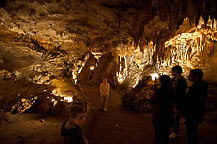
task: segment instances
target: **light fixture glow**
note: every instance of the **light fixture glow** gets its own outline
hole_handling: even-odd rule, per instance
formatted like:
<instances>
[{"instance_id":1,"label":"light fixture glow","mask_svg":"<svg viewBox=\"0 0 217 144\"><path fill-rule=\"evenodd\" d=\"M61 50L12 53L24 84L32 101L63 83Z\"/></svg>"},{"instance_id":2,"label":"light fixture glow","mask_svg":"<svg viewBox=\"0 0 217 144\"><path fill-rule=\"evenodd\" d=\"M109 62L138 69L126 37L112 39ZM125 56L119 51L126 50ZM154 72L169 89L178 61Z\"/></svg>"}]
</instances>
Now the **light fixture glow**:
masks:
<instances>
[{"instance_id":1,"label":"light fixture glow","mask_svg":"<svg viewBox=\"0 0 217 144\"><path fill-rule=\"evenodd\" d=\"M153 73L151 74L152 80L158 79L159 75L157 73Z\"/></svg>"},{"instance_id":2,"label":"light fixture glow","mask_svg":"<svg viewBox=\"0 0 217 144\"><path fill-rule=\"evenodd\" d=\"M71 102L73 101L73 98L71 97L64 97L64 101Z\"/></svg>"},{"instance_id":3,"label":"light fixture glow","mask_svg":"<svg viewBox=\"0 0 217 144\"><path fill-rule=\"evenodd\" d=\"M90 66L90 70L94 70L94 66Z\"/></svg>"}]
</instances>

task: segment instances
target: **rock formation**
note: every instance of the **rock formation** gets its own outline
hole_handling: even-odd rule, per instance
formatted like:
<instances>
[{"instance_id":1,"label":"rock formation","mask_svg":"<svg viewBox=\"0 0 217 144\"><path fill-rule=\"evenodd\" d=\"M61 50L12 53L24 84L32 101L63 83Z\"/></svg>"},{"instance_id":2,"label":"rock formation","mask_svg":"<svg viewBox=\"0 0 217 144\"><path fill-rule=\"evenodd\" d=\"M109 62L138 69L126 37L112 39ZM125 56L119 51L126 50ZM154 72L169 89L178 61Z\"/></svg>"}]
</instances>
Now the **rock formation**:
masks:
<instances>
[{"instance_id":1,"label":"rock formation","mask_svg":"<svg viewBox=\"0 0 217 144\"><path fill-rule=\"evenodd\" d=\"M200 67L207 71L206 78L211 81L217 81L216 75L212 71L216 69L217 27L217 0L202 0L198 1L190 0L86 0L1 0L0 6L0 79L11 79L15 80L24 79L35 84L51 85L55 87L53 94L57 96L66 96L65 92L58 89L58 85L57 81L61 81L65 78L72 84L74 88L71 92L72 97L78 93L75 85L79 83L86 84L99 84L103 77L108 77L108 80L112 85L117 86L117 82L127 87L135 88L142 78L149 76L153 73L164 74L169 74L171 67L178 64L182 66L185 72L192 68Z\"/></svg>"}]
</instances>

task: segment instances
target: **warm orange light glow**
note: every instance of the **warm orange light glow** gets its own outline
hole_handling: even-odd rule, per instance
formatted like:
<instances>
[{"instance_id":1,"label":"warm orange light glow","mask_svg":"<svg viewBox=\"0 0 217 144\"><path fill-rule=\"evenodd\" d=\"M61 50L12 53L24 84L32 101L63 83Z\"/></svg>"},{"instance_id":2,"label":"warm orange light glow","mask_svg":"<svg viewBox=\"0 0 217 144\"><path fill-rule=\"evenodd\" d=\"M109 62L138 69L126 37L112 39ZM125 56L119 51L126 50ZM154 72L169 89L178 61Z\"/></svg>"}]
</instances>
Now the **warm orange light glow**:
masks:
<instances>
[{"instance_id":1,"label":"warm orange light glow","mask_svg":"<svg viewBox=\"0 0 217 144\"><path fill-rule=\"evenodd\" d=\"M94 66L92 66L91 65L90 70L94 70Z\"/></svg>"},{"instance_id":2,"label":"warm orange light glow","mask_svg":"<svg viewBox=\"0 0 217 144\"><path fill-rule=\"evenodd\" d=\"M157 73L153 73L152 75L151 73L152 80L158 79L159 75Z\"/></svg>"},{"instance_id":3,"label":"warm orange light glow","mask_svg":"<svg viewBox=\"0 0 217 144\"><path fill-rule=\"evenodd\" d=\"M64 97L64 101L71 102L73 101L73 98L71 97Z\"/></svg>"},{"instance_id":4,"label":"warm orange light glow","mask_svg":"<svg viewBox=\"0 0 217 144\"><path fill-rule=\"evenodd\" d=\"M116 74L118 81L119 84L123 84L122 83L125 79L127 77L119 72L116 73Z\"/></svg>"}]
</instances>

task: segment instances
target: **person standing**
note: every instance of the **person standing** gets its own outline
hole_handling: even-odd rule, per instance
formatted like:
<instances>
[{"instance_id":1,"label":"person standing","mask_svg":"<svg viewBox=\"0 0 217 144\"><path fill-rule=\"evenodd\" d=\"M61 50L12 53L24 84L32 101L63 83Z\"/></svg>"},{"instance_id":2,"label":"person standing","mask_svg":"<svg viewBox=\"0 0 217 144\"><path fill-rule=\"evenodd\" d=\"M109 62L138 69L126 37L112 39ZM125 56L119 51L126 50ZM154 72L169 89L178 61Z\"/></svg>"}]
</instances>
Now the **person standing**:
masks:
<instances>
[{"instance_id":1,"label":"person standing","mask_svg":"<svg viewBox=\"0 0 217 144\"><path fill-rule=\"evenodd\" d=\"M197 136L199 124L203 122L205 110L205 102L206 104L208 86L206 82L202 80L203 76L203 73L201 69L191 69L189 75L189 80L193 82L192 86L190 87L186 97L185 106L185 115L186 123L187 139L187 143L190 144L197 144Z\"/></svg>"},{"instance_id":2,"label":"person standing","mask_svg":"<svg viewBox=\"0 0 217 144\"><path fill-rule=\"evenodd\" d=\"M167 75L163 75L160 77L160 81L161 85L160 89L156 91L150 99L150 102L154 107L152 115L152 123L154 128L155 136L155 144L168 144L169 139L169 135L170 129L173 124L174 120L174 103L175 99L174 92L172 85L172 82L169 76Z\"/></svg>"},{"instance_id":3,"label":"person standing","mask_svg":"<svg viewBox=\"0 0 217 144\"><path fill-rule=\"evenodd\" d=\"M179 65L172 67L172 74L173 78L172 81L175 92L175 119L173 128L173 132L168 136L173 139L177 137L179 132L180 121L180 117L182 113L183 115L184 100L186 96L187 83L186 82L185 78L181 75L182 73L182 68Z\"/></svg>"},{"instance_id":4,"label":"person standing","mask_svg":"<svg viewBox=\"0 0 217 144\"><path fill-rule=\"evenodd\" d=\"M101 82L100 87L101 101L101 110L105 112L107 111L107 106L109 97L110 87L109 83L107 82L107 78L104 78L102 84Z\"/></svg>"}]
</instances>

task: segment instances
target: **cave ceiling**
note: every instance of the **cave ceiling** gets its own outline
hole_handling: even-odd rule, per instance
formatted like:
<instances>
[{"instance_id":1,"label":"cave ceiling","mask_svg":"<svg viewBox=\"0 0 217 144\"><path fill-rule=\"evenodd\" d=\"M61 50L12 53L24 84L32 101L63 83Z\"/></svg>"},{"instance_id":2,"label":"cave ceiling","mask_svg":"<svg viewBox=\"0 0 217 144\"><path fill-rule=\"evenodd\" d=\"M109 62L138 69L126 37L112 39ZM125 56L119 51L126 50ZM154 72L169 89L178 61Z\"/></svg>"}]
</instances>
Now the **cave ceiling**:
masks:
<instances>
[{"instance_id":1,"label":"cave ceiling","mask_svg":"<svg viewBox=\"0 0 217 144\"><path fill-rule=\"evenodd\" d=\"M42 55L55 51L59 54L63 54L71 56L81 57L89 52L100 52L104 53L114 51L128 52L127 47L134 49L140 48L141 52L151 40L156 47L156 52L160 48L164 48L164 42L168 40L172 37L180 33L186 32L199 24L199 20L202 16L205 26L209 18L212 20L217 17L217 0L202 0L198 1L192 0L112 0L2 0L0 6L0 23L1 57L5 62L10 61L19 57L19 60L26 59L30 60L26 62L20 62L16 67L28 66L35 61L39 60ZM183 24L183 21L188 17L188 24ZM23 48L25 52L20 52ZM15 55L13 54L19 54L19 56Z\"/></svg>"}]
</instances>

